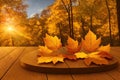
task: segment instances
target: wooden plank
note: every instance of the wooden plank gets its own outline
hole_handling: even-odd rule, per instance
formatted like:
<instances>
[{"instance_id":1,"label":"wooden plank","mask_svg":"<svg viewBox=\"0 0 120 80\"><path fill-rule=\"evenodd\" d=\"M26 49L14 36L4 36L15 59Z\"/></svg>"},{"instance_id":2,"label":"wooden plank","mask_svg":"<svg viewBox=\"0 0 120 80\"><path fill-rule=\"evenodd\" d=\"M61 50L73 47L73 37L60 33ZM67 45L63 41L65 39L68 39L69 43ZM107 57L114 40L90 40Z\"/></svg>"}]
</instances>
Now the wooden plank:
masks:
<instances>
[{"instance_id":1,"label":"wooden plank","mask_svg":"<svg viewBox=\"0 0 120 80\"><path fill-rule=\"evenodd\" d=\"M115 69L107 72L105 73L107 74L113 78L115 80L120 80L120 65ZM111 49L111 54L113 54L116 58L117 56L118 61L119 59L119 64L120 62L120 47L115 47Z\"/></svg>"},{"instance_id":2,"label":"wooden plank","mask_svg":"<svg viewBox=\"0 0 120 80\"><path fill-rule=\"evenodd\" d=\"M72 76L70 75L72 74L47 74L47 76L48 80L73 80Z\"/></svg>"},{"instance_id":3,"label":"wooden plank","mask_svg":"<svg viewBox=\"0 0 120 80\"><path fill-rule=\"evenodd\" d=\"M84 74L73 74L73 76L74 80L115 80L113 79L108 75L103 72L102 73L98 73Z\"/></svg>"},{"instance_id":4,"label":"wooden plank","mask_svg":"<svg viewBox=\"0 0 120 80\"><path fill-rule=\"evenodd\" d=\"M117 67L115 70L112 70L105 73L110 76L115 80L120 80L120 70L119 72ZM120 68L120 67L119 66L119 68Z\"/></svg>"},{"instance_id":5,"label":"wooden plank","mask_svg":"<svg viewBox=\"0 0 120 80\"><path fill-rule=\"evenodd\" d=\"M0 78L6 73L9 68L14 62L20 54L21 50L23 50L23 48L21 49L17 49L16 47L16 49L3 58L0 60ZM7 50L6 49L6 51L7 51Z\"/></svg>"},{"instance_id":6,"label":"wooden plank","mask_svg":"<svg viewBox=\"0 0 120 80\"><path fill-rule=\"evenodd\" d=\"M39 50L35 50L37 51L34 51L23 56L21 60L21 65L27 69L28 69L40 72L49 73L55 73L53 74L58 73L86 73L95 72L99 72L113 69L114 68L117 66L117 61L116 59L110 60L108 65L102 65L100 66L96 65L92 65L88 66L84 64L86 63L82 62L84 61L80 59L75 61L73 60L74 61L70 60L65 60L65 63L58 63L54 65L53 63L49 63L47 64L45 63L41 64L37 64L37 55L39 52ZM61 51L67 52L63 49L65 48L61 48L60 51L63 52Z\"/></svg>"},{"instance_id":7,"label":"wooden plank","mask_svg":"<svg viewBox=\"0 0 120 80\"><path fill-rule=\"evenodd\" d=\"M21 60L20 59L21 63L21 66L25 67L24 68L39 72L50 73L69 73L69 71L68 66L64 63L59 63L55 64L51 63L45 64L37 64L37 54L40 52L37 50L32 52L31 52L23 56Z\"/></svg>"},{"instance_id":8,"label":"wooden plank","mask_svg":"<svg viewBox=\"0 0 120 80\"><path fill-rule=\"evenodd\" d=\"M66 75L68 74L47 74L46 78L48 79L46 80L57 80L55 79L60 80L62 79L63 80L73 80L70 74ZM67 67L67 66L63 64L64 65L60 65L63 67ZM48 65L49 67L53 67L53 65ZM35 63L34 60L33 62ZM42 66L44 66L43 64ZM42 78L41 80L43 80ZM55 67L55 66L54 65L54 67ZM43 70L44 70L44 69L43 68ZM51 73L52 73L52 72L51 71ZM57 72L56 71L56 73L57 73ZM44 75L45 75L45 74L44 73ZM36 78L36 80L37 80L37 79Z\"/></svg>"},{"instance_id":9,"label":"wooden plank","mask_svg":"<svg viewBox=\"0 0 120 80\"><path fill-rule=\"evenodd\" d=\"M72 74L73 77L74 78L74 80L103 80L104 79L104 80L113 80L111 77L104 73L104 72L100 72L100 73L90 73L88 74L85 72L86 74ZM77 63L74 62L74 63L73 63L69 61L69 62L66 62L68 64L69 67L73 67L74 66L74 67L83 66L84 67L85 66L84 63L82 63L81 61L79 62L79 60L77 61ZM95 72L94 68L91 71L93 70L93 72ZM79 72L78 73L80 73L80 70L78 70ZM82 71L81 73L83 73ZM103 79L101 79L102 77ZM70 64L72 64L70 65ZM77 72L77 70L76 71ZM75 63L75 64L74 64Z\"/></svg>"},{"instance_id":10,"label":"wooden plank","mask_svg":"<svg viewBox=\"0 0 120 80\"><path fill-rule=\"evenodd\" d=\"M110 74L108 74L107 72L102 72L102 73L91 73L91 74L74 74L72 75L73 76L74 80L119 80L119 78L116 79L116 78L112 78L117 76L111 76L113 74L114 75L116 73L117 74L120 75L119 72L115 69L111 71L110 71ZM111 54L114 54L114 56L116 55L114 53L116 53L116 52L114 52L114 48L112 48ZM81 64L75 64L75 65L71 65L71 66L81 65ZM120 49L119 47L118 49ZM113 72L113 71L115 71ZM118 53L117 53L118 54ZM71 63L70 63L71 64ZM69 65L69 64L68 64ZM109 71L108 71L109 72ZM111 74L111 75L110 75Z\"/></svg>"},{"instance_id":11,"label":"wooden plank","mask_svg":"<svg viewBox=\"0 0 120 80\"><path fill-rule=\"evenodd\" d=\"M111 76L113 73L111 75L106 72L100 73L86 74L73 74L71 77L71 74L66 74L68 75L62 74L47 74L47 76L46 78L46 74L38 73L25 70L21 68L19 64L19 60L18 59L16 63L15 61L15 63L8 72L2 79L3 80L35 80L33 79L38 80L57 80L55 79L59 80L63 79L61 80L119 80L119 78L113 78L118 76L119 74L120 75L118 72L118 71L113 74L115 75ZM31 49L27 49L23 54L26 53L30 53L27 51L32 51ZM116 75L117 73L118 75Z\"/></svg>"},{"instance_id":12,"label":"wooden plank","mask_svg":"<svg viewBox=\"0 0 120 80\"><path fill-rule=\"evenodd\" d=\"M8 48L10 47L0 47L0 56L1 54L0 61L0 79L9 68L17 57L16 55L19 55L14 52L16 51L15 47L11 48L13 47Z\"/></svg>"},{"instance_id":13,"label":"wooden plank","mask_svg":"<svg viewBox=\"0 0 120 80\"><path fill-rule=\"evenodd\" d=\"M69 66L70 72L71 73L73 74L76 73L74 74L79 73L93 73L106 71L116 68L118 65L118 61L115 57L114 59L110 60L108 65L102 65L100 66L93 64L89 66L86 65L83 60L80 59L76 61L72 61L68 60L64 62Z\"/></svg>"},{"instance_id":14,"label":"wooden plank","mask_svg":"<svg viewBox=\"0 0 120 80\"><path fill-rule=\"evenodd\" d=\"M26 54L35 50L36 49L38 48L35 47L26 47L24 51L24 52L21 53L21 55L9 70L6 74L1 80L47 80L46 74L39 73L31 71L25 69L20 66L20 57L21 59L24 55L25 54Z\"/></svg>"},{"instance_id":15,"label":"wooden plank","mask_svg":"<svg viewBox=\"0 0 120 80\"><path fill-rule=\"evenodd\" d=\"M16 47L0 47L0 61L2 59L12 52Z\"/></svg>"}]
</instances>

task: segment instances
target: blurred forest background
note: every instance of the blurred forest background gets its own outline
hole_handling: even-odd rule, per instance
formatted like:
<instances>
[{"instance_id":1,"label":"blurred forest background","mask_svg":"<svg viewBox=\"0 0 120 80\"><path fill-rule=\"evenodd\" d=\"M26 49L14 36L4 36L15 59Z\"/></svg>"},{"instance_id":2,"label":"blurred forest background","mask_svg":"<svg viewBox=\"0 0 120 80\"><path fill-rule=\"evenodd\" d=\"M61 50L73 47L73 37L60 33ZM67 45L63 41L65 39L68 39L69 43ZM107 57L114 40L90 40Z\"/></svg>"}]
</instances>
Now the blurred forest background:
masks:
<instances>
[{"instance_id":1,"label":"blurred forest background","mask_svg":"<svg viewBox=\"0 0 120 80\"><path fill-rule=\"evenodd\" d=\"M0 46L35 46L42 45L44 44L43 39L44 38L46 33L53 36L56 35L60 38L64 46L66 43L66 41L68 37L69 36L76 40L81 41L81 38L85 36L89 29L93 31L98 37L101 36L102 36L102 45L110 43L112 47L113 46L117 46L120 45L120 37L119 35L120 33L118 25L117 17L116 0L54 0L54 2L50 5L45 8L41 13L37 13L33 16L32 17L28 17L26 10L29 6L29 5L24 3L24 0L0 0Z\"/></svg>"}]
</instances>

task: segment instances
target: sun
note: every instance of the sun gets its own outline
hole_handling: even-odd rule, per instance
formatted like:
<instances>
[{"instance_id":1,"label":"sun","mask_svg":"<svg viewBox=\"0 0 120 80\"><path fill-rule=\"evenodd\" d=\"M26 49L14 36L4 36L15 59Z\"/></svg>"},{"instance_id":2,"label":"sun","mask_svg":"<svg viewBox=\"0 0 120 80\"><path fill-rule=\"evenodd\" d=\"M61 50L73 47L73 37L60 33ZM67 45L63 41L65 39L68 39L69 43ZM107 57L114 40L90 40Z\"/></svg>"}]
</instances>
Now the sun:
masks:
<instances>
[{"instance_id":1,"label":"sun","mask_svg":"<svg viewBox=\"0 0 120 80\"><path fill-rule=\"evenodd\" d=\"M7 31L10 32L14 31L14 28L13 27L9 27L8 26Z\"/></svg>"}]
</instances>

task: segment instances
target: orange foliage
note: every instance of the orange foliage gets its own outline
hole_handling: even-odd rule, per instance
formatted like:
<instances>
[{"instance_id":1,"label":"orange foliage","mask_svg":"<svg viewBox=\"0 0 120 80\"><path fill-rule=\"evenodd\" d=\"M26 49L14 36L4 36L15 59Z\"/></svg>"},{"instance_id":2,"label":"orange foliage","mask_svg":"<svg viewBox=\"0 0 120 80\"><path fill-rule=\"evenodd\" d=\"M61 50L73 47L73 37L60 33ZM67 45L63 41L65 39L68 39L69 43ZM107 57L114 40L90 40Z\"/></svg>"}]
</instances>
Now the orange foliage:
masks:
<instances>
[{"instance_id":1,"label":"orange foliage","mask_svg":"<svg viewBox=\"0 0 120 80\"><path fill-rule=\"evenodd\" d=\"M56 64L58 62L64 62L65 57L66 58L70 60L85 59L83 60L87 66L88 65L89 65L93 63L99 65L105 65L109 63L108 59L112 59L113 58L111 54L109 54L110 50L110 46L109 44L105 46L100 46L101 40L101 38L97 39L95 34L91 31L89 29L89 31L85 37L85 40L82 40L82 45L83 46L79 45L79 42L72 39L73 38L68 37L67 44L65 48L60 45L62 45L60 39L59 40L57 36L51 37L53 36L46 35L45 39L44 37L45 46L39 46L39 49L40 53L38 55L41 57L38 57L38 63L46 63L53 62L53 64ZM83 52L82 51L82 50L85 51L86 52ZM84 53L87 52L89 53ZM81 53L80 51L81 50Z\"/></svg>"},{"instance_id":2,"label":"orange foliage","mask_svg":"<svg viewBox=\"0 0 120 80\"><path fill-rule=\"evenodd\" d=\"M68 37L67 44L67 46L66 47L68 52L73 54L79 51L80 51L81 47L81 45L79 45L78 41L73 40L72 38Z\"/></svg>"},{"instance_id":3,"label":"orange foliage","mask_svg":"<svg viewBox=\"0 0 120 80\"><path fill-rule=\"evenodd\" d=\"M86 34L85 39L86 40L82 39L82 48L88 52L92 52L97 50L98 49L101 42L101 38L97 39L96 35L91 31L89 30L90 31Z\"/></svg>"},{"instance_id":4,"label":"orange foliage","mask_svg":"<svg viewBox=\"0 0 120 80\"><path fill-rule=\"evenodd\" d=\"M44 39L45 44L49 49L53 50L57 50L61 47L62 47L61 41L60 38L59 40L57 36L51 37L53 36L49 36L47 33L46 36Z\"/></svg>"}]
</instances>

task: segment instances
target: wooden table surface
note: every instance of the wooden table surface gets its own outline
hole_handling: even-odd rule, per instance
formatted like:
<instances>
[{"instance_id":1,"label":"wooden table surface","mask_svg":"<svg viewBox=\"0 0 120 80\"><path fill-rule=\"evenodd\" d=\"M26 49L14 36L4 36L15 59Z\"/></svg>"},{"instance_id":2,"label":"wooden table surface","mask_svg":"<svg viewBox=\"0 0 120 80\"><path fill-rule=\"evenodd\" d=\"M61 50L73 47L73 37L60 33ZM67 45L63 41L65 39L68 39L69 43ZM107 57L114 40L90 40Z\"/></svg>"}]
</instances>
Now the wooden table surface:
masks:
<instances>
[{"instance_id":1,"label":"wooden table surface","mask_svg":"<svg viewBox=\"0 0 120 80\"><path fill-rule=\"evenodd\" d=\"M120 66L119 66L116 68L112 70L104 72L97 73L81 74L53 74L41 73L30 71L25 69L20 66L20 60L24 54L26 54L35 50L39 48L36 47L0 47L0 80L120 80ZM112 47L111 49L111 53L119 60L120 63L120 47Z\"/></svg>"}]
</instances>

